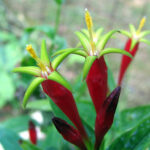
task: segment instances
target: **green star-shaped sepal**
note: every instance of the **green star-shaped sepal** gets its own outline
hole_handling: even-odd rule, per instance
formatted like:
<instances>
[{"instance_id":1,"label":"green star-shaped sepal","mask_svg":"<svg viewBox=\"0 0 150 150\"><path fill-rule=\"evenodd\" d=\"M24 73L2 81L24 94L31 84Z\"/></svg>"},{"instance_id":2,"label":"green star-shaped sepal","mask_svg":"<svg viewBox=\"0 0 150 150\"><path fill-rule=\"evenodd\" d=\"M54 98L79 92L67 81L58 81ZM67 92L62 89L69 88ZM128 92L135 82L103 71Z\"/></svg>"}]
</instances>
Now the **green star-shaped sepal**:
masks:
<instances>
[{"instance_id":1,"label":"green star-shaped sepal","mask_svg":"<svg viewBox=\"0 0 150 150\"><path fill-rule=\"evenodd\" d=\"M130 50L132 50L137 43L140 42L144 42L146 44L150 45L150 41L144 38L146 36L150 34L150 30L142 31L141 31L145 23L146 19L147 18L143 17L140 22L138 29L136 30L135 26L131 24L129 26L130 31L129 32L125 30L120 30L120 34L121 33L131 39L132 39L131 47Z\"/></svg>"},{"instance_id":2,"label":"green star-shaped sepal","mask_svg":"<svg viewBox=\"0 0 150 150\"><path fill-rule=\"evenodd\" d=\"M13 68L13 72L29 74L35 76L35 80L34 78L33 80L26 91L23 100L23 107L25 107L27 103L30 96L37 87L38 86L44 81L48 79L51 80L55 81L62 85L66 88L71 91L71 87L67 81L57 72L57 68L60 64L70 53L71 52L78 50L80 49L66 49L61 51L67 51L67 52L62 54L62 55L57 56L52 62L50 62L47 51L46 47L46 43L43 39L41 46L41 54L40 58L37 56L34 50L30 44L29 46L28 44L27 49L32 57L34 58L37 63L38 66L34 66L18 67L14 69Z\"/></svg>"}]
</instances>

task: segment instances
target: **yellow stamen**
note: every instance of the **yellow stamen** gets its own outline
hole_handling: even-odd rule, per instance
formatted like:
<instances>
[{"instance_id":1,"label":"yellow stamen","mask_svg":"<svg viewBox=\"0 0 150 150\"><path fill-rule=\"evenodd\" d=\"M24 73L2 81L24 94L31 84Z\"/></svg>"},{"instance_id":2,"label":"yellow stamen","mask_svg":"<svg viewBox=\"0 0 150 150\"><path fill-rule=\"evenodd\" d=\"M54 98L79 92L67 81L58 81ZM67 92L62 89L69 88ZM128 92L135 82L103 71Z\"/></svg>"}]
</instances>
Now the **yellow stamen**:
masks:
<instances>
[{"instance_id":1,"label":"yellow stamen","mask_svg":"<svg viewBox=\"0 0 150 150\"><path fill-rule=\"evenodd\" d=\"M37 63L37 64L41 69L42 71L46 71L47 72L46 66L47 67L36 54L35 50L33 49L32 45L28 45L27 44L26 49L30 54L32 58L33 57Z\"/></svg>"},{"instance_id":2,"label":"yellow stamen","mask_svg":"<svg viewBox=\"0 0 150 150\"><path fill-rule=\"evenodd\" d=\"M141 31L146 21L146 17L143 17L140 22L138 29L136 33L139 34L140 34Z\"/></svg>"},{"instance_id":3,"label":"yellow stamen","mask_svg":"<svg viewBox=\"0 0 150 150\"><path fill-rule=\"evenodd\" d=\"M30 54L32 58L33 57L35 59L37 59L38 58L36 54L34 48L33 50L32 45L28 45L27 44L26 49Z\"/></svg>"},{"instance_id":4,"label":"yellow stamen","mask_svg":"<svg viewBox=\"0 0 150 150\"><path fill-rule=\"evenodd\" d=\"M85 10L85 19L87 26L88 30L91 30L93 26L92 17L91 18L90 14L86 8Z\"/></svg>"},{"instance_id":5,"label":"yellow stamen","mask_svg":"<svg viewBox=\"0 0 150 150\"><path fill-rule=\"evenodd\" d=\"M93 39L93 27L92 16L91 18L90 14L86 8L85 10L85 19L87 27L89 32L90 38L90 42L93 54L95 50L95 48L96 47Z\"/></svg>"}]
</instances>

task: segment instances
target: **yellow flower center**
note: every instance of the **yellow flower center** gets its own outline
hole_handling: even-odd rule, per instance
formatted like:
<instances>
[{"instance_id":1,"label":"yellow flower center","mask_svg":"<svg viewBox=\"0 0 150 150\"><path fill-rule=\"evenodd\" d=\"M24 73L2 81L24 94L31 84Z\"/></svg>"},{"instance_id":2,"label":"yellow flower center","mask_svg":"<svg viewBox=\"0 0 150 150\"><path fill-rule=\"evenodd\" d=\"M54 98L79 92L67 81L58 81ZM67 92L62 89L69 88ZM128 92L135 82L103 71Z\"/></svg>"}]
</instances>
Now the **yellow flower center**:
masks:
<instances>
[{"instance_id":1,"label":"yellow flower center","mask_svg":"<svg viewBox=\"0 0 150 150\"><path fill-rule=\"evenodd\" d=\"M51 72L49 68L49 66L45 65L42 61L36 54L35 50L33 49L32 45L28 45L27 44L26 49L30 54L32 58L36 61L38 66L40 67L42 76L45 77L47 77L50 73Z\"/></svg>"},{"instance_id":2,"label":"yellow flower center","mask_svg":"<svg viewBox=\"0 0 150 150\"><path fill-rule=\"evenodd\" d=\"M90 43L92 50L93 55L96 48L93 36L93 25L92 16L91 18L90 14L86 8L85 11L85 19L87 27L89 32L90 38Z\"/></svg>"},{"instance_id":3,"label":"yellow flower center","mask_svg":"<svg viewBox=\"0 0 150 150\"><path fill-rule=\"evenodd\" d=\"M146 17L143 17L140 22L138 29L136 32L137 35L140 34L141 31L144 26L144 25L146 21Z\"/></svg>"}]
</instances>

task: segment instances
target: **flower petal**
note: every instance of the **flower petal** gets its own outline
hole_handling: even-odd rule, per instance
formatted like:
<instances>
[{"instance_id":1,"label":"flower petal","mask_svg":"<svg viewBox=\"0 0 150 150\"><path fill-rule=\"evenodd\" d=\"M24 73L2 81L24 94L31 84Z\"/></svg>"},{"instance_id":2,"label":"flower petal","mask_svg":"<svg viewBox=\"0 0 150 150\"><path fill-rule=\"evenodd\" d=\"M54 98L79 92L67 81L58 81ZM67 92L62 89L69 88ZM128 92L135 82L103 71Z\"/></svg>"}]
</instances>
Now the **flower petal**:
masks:
<instances>
[{"instance_id":1,"label":"flower petal","mask_svg":"<svg viewBox=\"0 0 150 150\"><path fill-rule=\"evenodd\" d=\"M67 80L64 79L58 72L54 71L48 76L48 79L55 81L62 85L66 88L71 91L72 89L70 85L67 81Z\"/></svg>"},{"instance_id":2,"label":"flower petal","mask_svg":"<svg viewBox=\"0 0 150 150\"><path fill-rule=\"evenodd\" d=\"M41 49L41 58L42 62L46 63L48 66L50 63L47 50L46 45L46 41L44 40L42 40Z\"/></svg>"},{"instance_id":3,"label":"flower petal","mask_svg":"<svg viewBox=\"0 0 150 150\"><path fill-rule=\"evenodd\" d=\"M35 76L40 76L40 73L41 71L39 67L32 66L28 66L26 67L18 67L13 69L12 71L18 73L16 72L29 74Z\"/></svg>"},{"instance_id":4,"label":"flower petal","mask_svg":"<svg viewBox=\"0 0 150 150\"><path fill-rule=\"evenodd\" d=\"M90 42L89 41L85 35L80 32L76 32L75 34L76 34L82 45L85 51L89 51L91 48Z\"/></svg>"},{"instance_id":5,"label":"flower petal","mask_svg":"<svg viewBox=\"0 0 150 150\"><path fill-rule=\"evenodd\" d=\"M108 48L104 49L104 50L100 52L100 57L106 54L113 53L117 53L125 55L131 57L129 58L133 58L133 56L128 52L124 50L116 48Z\"/></svg>"},{"instance_id":6,"label":"flower petal","mask_svg":"<svg viewBox=\"0 0 150 150\"><path fill-rule=\"evenodd\" d=\"M65 121L59 118L55 117L52 119L52 120L55 126L58 131L63 137L64 139L77 146L80 148L82 149L80 150L86 150L86 148L81 137L79 132L74 127L70 125Z\"/></svg>"},{"instance_id":7,"label":"flower petal","mask_svg":"<svg viewBox=\"0 0 150 150\"><path fill-rule=\"evenodd\" d=\"M23 101L23 107L25 108L28 100L30 96L38 85L42 83L45 79L41 77L38 77L34 79L29 86L25 93Z\"/></svg>"},{"instance_id":8,"label":"flower petal","mask_svg":"<svg viewBox=\"0 0 150 150\"><path fill-rule=\"evenodd\" d=\"M83 70L83 79L85 79L92 65L96 58L96 56L90 56L86 57Z\"/></svg>"},{"instance_id":9,"label":"flower petal","mask_svg":"<svg viewBox=\"0 0 150 150\"><path fill-rule=\"evenodd\" d=\"M103 50L108 41L112 36L114 34L117 32L119 32L119 30L113 30L104 35L103 36L99 42L98 41L96 48L97 46L97 50Z\"/></svg>"}]
</instances>

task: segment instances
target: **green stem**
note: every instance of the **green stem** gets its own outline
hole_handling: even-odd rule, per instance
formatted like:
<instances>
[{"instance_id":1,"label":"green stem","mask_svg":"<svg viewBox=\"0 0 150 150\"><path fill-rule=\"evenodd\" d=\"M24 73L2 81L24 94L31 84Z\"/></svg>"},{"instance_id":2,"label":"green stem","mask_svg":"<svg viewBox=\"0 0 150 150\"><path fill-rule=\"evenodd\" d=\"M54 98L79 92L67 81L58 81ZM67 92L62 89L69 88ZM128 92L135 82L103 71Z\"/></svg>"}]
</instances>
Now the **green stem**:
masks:
<instances>
[{"instance_id":1,"label":"green stem","mask_svg":"<svg viewBox=\"0 0 150 150\"><path fill-rule=\"evenodd\" d=\"M57 12L56 13L55 26L55 34L56 36L58 31L60 20L61 10L61 6L63 5L58 5Z\"/></svg>"},{"instance_id":2,"label":"green stem","mask_svg":"<svg viewBox=\"0 0 150 150\"><path fill-rule=\"evenodd\" d=\"M88 150L92 150L92 148L93 150L92 145L89 139L88 140L84 140L85 145L87 149Z\"/></svg>"},{"instance_id":3,"label":"green stem","mask_svg":"<svg viewBox=\"0 0 150 150\"><path fill-rule=\"evenodd\" d=\"M60 21L61 9L62 5L57 4L57 8L55 22L55 30L53 40L55 40L55 38L58 32ZM52 52L52 50L53 50L55 46L54 42L53 42L50 48L50 52Z\"/></svg>"}]
</instances>

